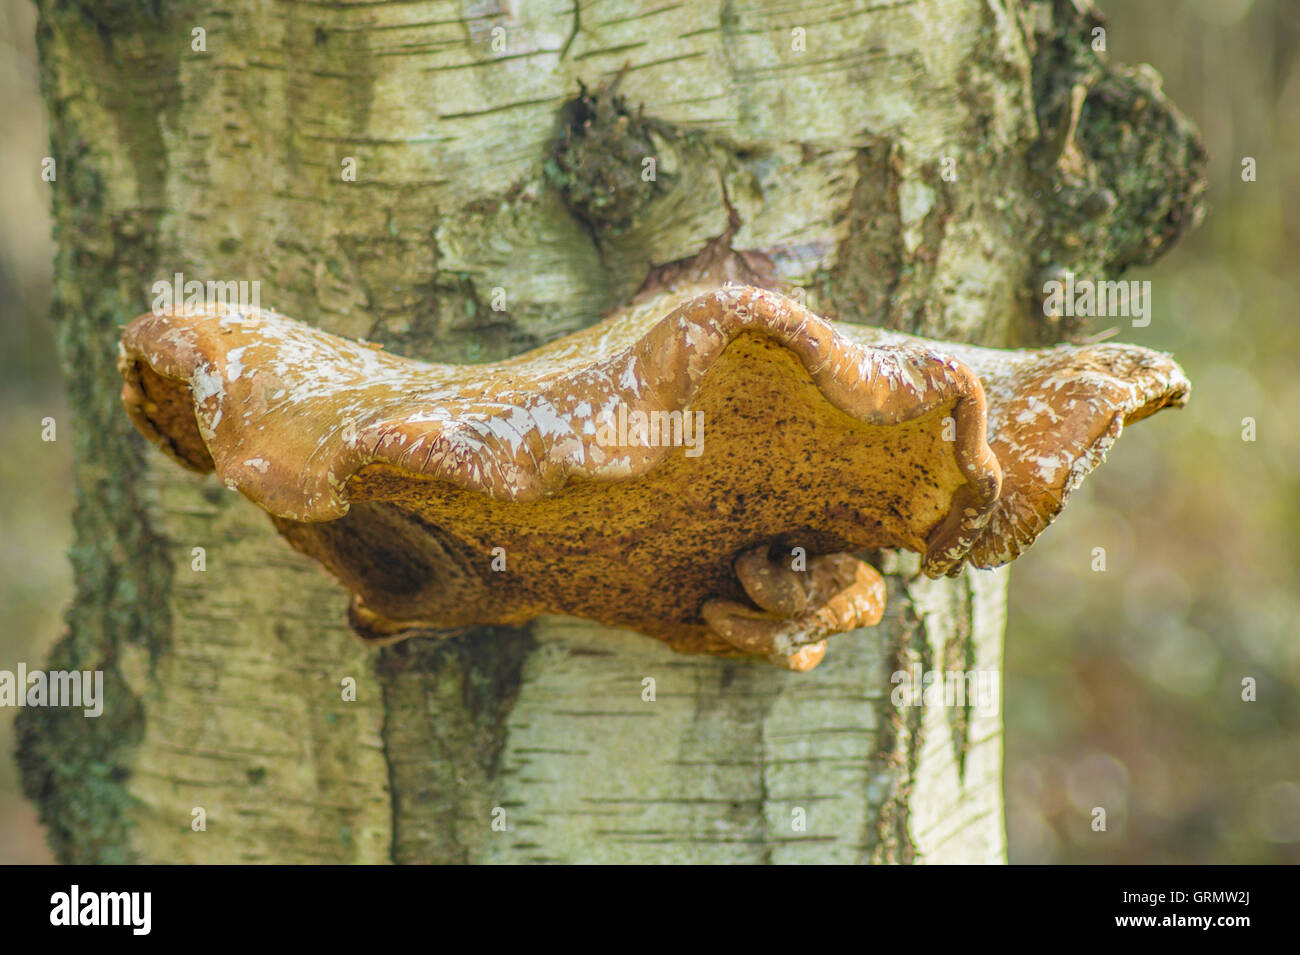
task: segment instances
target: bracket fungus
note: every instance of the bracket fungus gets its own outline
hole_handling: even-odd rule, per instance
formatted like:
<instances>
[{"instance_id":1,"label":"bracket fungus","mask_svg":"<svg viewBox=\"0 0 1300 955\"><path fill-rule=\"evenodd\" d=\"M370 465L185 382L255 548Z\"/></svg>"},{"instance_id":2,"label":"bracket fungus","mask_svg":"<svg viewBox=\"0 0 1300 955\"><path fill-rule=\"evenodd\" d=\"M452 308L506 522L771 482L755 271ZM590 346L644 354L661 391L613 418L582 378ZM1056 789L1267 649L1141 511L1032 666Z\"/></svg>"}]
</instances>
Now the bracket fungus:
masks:
<instances>
[{"instance_id":1,"label":"bracket fungus","mask_svg":"<svg viewBox=\"0 0 1300 955\"><path fill-rule=\"evenodd\" d=\"M706 292L695 286L632 305L590 328L508 361L473 367L411 361L271 313L211 307L144 314L124 328L120 362L126 407L139 429L182 465L217 475L268 513L281 534L350 588L354 628L377 643L482 624L518 624L544 613L564 613L639 631L687 652L758 656L795 670L817 665L829 635L878 622L883 611L884 581L857 553L897 547L917 552L931 577L1006 563L1029 546L1128 423L1185 402L1189 384L1171 358L1142 348L1113 344L1007 351L944 343L823 319L778 293L732 283Z\"/></svg>"}]
</instances>

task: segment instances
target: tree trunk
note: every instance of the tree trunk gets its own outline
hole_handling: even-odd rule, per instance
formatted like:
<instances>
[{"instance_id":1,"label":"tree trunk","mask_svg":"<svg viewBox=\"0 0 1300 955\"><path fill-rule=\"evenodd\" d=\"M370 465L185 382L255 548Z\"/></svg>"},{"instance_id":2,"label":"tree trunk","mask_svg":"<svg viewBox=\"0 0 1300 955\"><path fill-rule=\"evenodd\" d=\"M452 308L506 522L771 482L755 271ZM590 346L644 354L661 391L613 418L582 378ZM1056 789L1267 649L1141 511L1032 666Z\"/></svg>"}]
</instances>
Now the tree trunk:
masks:
<instances>
[{"instance_id":1,"label":"tree trunk","mask_svg":"<svg viewBox=\"0 0 1300 955\"><path fill-rule=\"evenodd\" d=\"M345 591L280 539L264 515L215 480L184 474L144 444L121 409L114 348L121 324L148 309L156 280L260 281L261 305L416 358L461 362L497 360L591 323L633 295L654 271L721 240L759 260L821 315L991 345L1053 341L1071 330L1045 324L1032 296L1042 268L1116 269L1155 257L1188 220L1191 136L1145 75L1109 66L1090 49L1092 21L1069 3L949 0L890 5L697 2L272 4L235 0L218 12L198 4L40 0L39 38L55 160L56 303L78 455L77 596L49 668L103 669L108 702L97 720L64 709L24 710L19 731L24 776L62 861L500 862L513 861L1003 862L1000 709L894 706L890 674L903 669L1000 671L1006 573L972 571L936 582L919 575L914 554L882 554L890 598L882 625L831 639L825 663L810 673L674 653L652 640L567 617L369 651L348 630ZM1135 144L1108 132L1145 109ZM1069 92L1087 86L1093 111L1072 115Z\"/></svg>"}]
</instances>

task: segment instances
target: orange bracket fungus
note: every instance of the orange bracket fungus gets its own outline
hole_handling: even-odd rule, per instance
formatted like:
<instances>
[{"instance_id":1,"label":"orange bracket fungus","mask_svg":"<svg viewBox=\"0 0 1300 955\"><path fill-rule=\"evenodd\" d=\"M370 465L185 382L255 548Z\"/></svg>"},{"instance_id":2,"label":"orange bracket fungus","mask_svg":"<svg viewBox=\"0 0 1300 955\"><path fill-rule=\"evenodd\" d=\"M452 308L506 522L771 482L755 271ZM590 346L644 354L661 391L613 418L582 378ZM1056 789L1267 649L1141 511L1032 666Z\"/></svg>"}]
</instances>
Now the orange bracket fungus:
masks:
<instances>
[{"instance_id":1,"label":"orange bracket fungus","mask_svg":"<svg viewBox=\"0 0 1300 955\"><path fill-rule=\"evenodd\" d=\"M824 319L778 293L730 283L707 292L693 287L627 307L601 323L509 361L454 367L408 360L271 313L193 307L143 315L124 329L120 359L126 407L138 428L177 461L196 471L212 471L264 510L291 545L317 560L353 592L352 622L360 634L377 643L482 624L519 624L545 612L570 614L648 634L682 651L757 656L799 671L817 665L829 635L877 623L884 609L884 581L857 553L897 547L917 552L931 577L1012 561L1049 524L1126 424L1185 401L1190 386L1167 355L1114 343L1009 352L940 342Z\"/></svg>"}]
</instances>

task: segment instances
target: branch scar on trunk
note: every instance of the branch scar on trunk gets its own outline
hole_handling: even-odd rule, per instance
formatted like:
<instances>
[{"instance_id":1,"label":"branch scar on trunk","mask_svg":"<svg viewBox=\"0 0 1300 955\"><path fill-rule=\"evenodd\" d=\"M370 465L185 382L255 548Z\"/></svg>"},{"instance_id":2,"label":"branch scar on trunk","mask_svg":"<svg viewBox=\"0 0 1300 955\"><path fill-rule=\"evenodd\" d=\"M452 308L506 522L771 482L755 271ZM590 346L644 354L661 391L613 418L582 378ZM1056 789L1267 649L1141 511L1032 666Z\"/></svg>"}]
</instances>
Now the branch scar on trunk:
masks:
<instances>
[{"instance_id":1,"label":"branch scar on trunk","mask_svg":"<svg viewBox=\"0 0 1300 955\"><path fill-rule=\"evenodd\" d=\"M648 634L684 652L758 656L795 670L817 665L827 636L879 622L885 591L876 570L852 554L897 547L921 553L927 575L957 574L965 563L988 568L1015 559L1058 514L1070 492L1101 460L1125 424L1186 401L1188 382L1171 358L1145 349L1111 343L1012 352L939 342L823 319L778 293L732 283L705 290L694 284L634 304L590 328L508 361L478 366L435 365L402 358L271 313L195 307L145 314L124 328L120 357L125 407L140 430L181 465L217 476L266 511L290 544L319 561L353 593L353 626L376 643L481 624L518 624L544 613L570 614Z\"/></svg>"}]
</instances>

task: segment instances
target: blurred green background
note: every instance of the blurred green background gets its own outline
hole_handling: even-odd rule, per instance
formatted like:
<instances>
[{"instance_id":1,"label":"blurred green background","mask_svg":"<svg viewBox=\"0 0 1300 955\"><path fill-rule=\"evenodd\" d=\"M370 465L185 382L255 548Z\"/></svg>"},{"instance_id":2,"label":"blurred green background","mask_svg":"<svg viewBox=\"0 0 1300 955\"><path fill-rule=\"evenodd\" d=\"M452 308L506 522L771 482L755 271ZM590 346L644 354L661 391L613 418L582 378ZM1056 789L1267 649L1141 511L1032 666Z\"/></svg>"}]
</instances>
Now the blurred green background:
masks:
<instances>
[{"instance_id":1,"label":"blurred green background","mask_svg":"<svg viewBox=\"0 0 1300 955\"><path fill-rule=\"evenodd\" d=\"M1106 4L1111 58L1156 67L1170 96L1200 127L1210 151L1211 207L1207 220L1164 261L1127 277L1152 280L1155 303L1149 328L1122 328L1119 339L1176 353L1195 386L1190 407L1134 430L1077 492L1062 518L1013 569L1005 680L1007 819L1011 862L1300 863L1300 592L1300 254L1300 1L1281 0L1130 0ZM54 250L49 234L47 187L38 176L47 147L33 36L35 14L28 0L0 0L0 342L0 668L38 664L59 632L72 581L65 553L71 539L71 436L41 441L42 418L67 424L47 310ZM51 861L33 808L21 795L13 758L13 710L0 710L0 863ZM1241 182L1241 160L1257 160L1257 182ZM1107 831L1092 831L1092 808L1107 808ZM1242 680L1256 680L1257 701L1242 702ZM1256 441L1242 440L1244 418L1255 420ZM1093 570L1097 547L1105 548L1106 570Z\"/></svg>"},{"instance_id":2,"label":"blurred green background","mask_svg":"<svg viewBox=\"0 0 1300 955\"><path fill-rule=\"evenodd\" d=\"M0 602L0 668L14 670L20 660L37 667L62 628L62 611L72 594L72 574L65 554L72 541L71 511L73 504L72 442L48 312L54 251L50 232L48 184L40 179L41 160L49 151L44 110L40 99L34 37L35 10L27 0L0 0L0 197L0 449ZM0 863L53 861L33 806L24 799L12 755L14 709L0 709ZM56 418L56 441L41 441L42 418Z\"/></svg>"},{"instance_id":3,"label":"blurred green background","mask_svg":"<svg viewBox=\"0 0 1300 955\"><path fill-rule=\"evenodd\" d=\"M1083 484L1058 522L1012 570L1005 687L1007 735L1005 782L1011 857L1015 862L1300 863L1300 428L1300 162L1300 4L1292 0L1131 0L1100 5L1109 14L1108 47L1113 61L1154 65L1170 98L1199 126L1211 156L1207 219L1164 260L1127 277L1151 280L1155 302L1149 328L1122 327L1117 339L1174 352L1194 385L1189 407L1140 425L1118 442L1107 463ZM1095 806L1107 807L1107 832L1093 832L1090 813ZM1241 181L1242 157L1257 160L1257 182ZM1257 681L1257 702L1242 702L1242 680ZM1106 572L1092 571L1095 547L1106 548ZM1244 418L1255 419L1256 441L1243 441Z\"/></svg>"}]
</instances>

